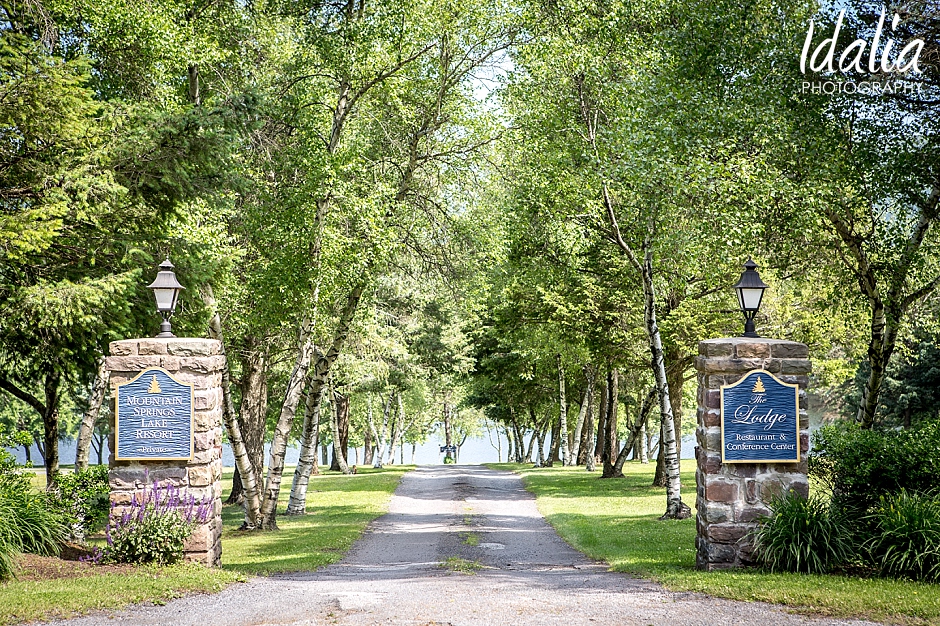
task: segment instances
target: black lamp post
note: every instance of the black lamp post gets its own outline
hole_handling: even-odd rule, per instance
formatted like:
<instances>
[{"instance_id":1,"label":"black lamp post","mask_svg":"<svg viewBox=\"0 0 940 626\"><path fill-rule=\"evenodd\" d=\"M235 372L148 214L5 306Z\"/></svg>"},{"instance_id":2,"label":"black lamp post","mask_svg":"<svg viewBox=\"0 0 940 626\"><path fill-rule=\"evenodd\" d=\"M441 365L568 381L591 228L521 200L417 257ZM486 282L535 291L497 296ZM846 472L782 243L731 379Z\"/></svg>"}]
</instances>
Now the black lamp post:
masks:
<instances>
[{"instance_id":1,"label":"black lamp post","mask_svg":"<svg viewBox=\"0 0 940 626\"><path fill-rule=\"evenodd\" d=\"M745 328L742 336L756 338L760 336L755 332L754 319L759 309L764 291L768 286L760 278L756 270L757 265L750 257L744 265L745 269L739 281L734 286L738 296L739 306L745 317Z\"/></svg>"},{"instance_id":2,"label":"black lamp post","mask_svg":"<svg viewBox=\"0 0 940 626\"><path fill-rule=\"evenodd\" d=\"M169 320L175 309L180 292L185 288L178 281L173 270L173 265L168 258L160 264L158 273L154 282L147 287L153 290L158 312L164 317L157 338L171 338L176 336L172 333Z\"/></svg>"}]
</instances>

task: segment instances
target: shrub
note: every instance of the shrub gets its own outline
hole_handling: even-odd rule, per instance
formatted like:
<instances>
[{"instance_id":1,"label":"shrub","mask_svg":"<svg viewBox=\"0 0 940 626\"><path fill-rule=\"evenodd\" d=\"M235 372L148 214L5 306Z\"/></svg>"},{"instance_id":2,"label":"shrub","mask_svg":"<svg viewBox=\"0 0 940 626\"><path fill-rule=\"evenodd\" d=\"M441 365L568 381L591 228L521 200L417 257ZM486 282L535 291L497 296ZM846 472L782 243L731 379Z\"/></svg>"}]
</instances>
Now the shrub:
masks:
<instances>
[{"instance_id":1,"label":"shrub","mask_svg":"<svg viewBox=\"0 0 940 626\"><path fill-rule=\"evenodd\" d=\"M58 553L67 535L66 524L53 508L44 494L33 492L27 475L19 473L10 456L0 448L0 494L0 581L15 576L15 556L23 551L46 555ZM4 438L0 445L4 445L11 438Z\"/></svg>"},{"instance_id":2,"label":"shrub","mask_svg":"<svg viewBox=\"0 0 940 626\"><path fill-rule=\"evenodd\" d=\"M109 493L108 470L107 466L91 466L81 471L73 473L60 473L57 478L57 490L53 496L53 503L70 526L73 539L84 540L85 535L102 527L109 513Z\"/></svg>"},{"instance_id":3,"label":"shrub","mask_svg":"<svg viewBox=\"0 0 940 626\"><path fill-rule=\"evenodd\" d=\"M812 573L825 573L851 560L855 553L850 532L840 518L832 513L825 501L815 495L807 499L789 490L784 496L775 496L769 505L774 515L762 519L754 535L755 556L760 564L771 571L782 571Z\"/></svg>"},{"instance_id":4,"label":"shrub","mask_svg":"<svg viewBox=\"0 0 940 626\"><path fill-rule=\"evenodd\" d=\"M211 510L211 500L196 501L193 496L182 493L180 489L168 483L161 487L156 481L141 499L134 497L130 506L117 518L113 515L107 527L107 546L101 556L104 561L122 563L153 563L161 565L177 563L183 559L185 543L198 523L205 522Z\"/></svg>"},{"instance_id":5,"label":"shrub","mask_svg":"<svg viewBox=\"0 0 940 626\"><path fill-rule=\"evenodd\" d=\"M874 531L873 537L867 542L866 546L874 562L884 576L931 581L940 580L940 497L913 493L903 490L898 494L882 497L870 517Z\"/></svg>"},{"instance_id":6,"label":"shrub","mask_svg":"<svg viewBox=\"0 0 940 626\"><path fill-rule=\"evenodd\" d=\"M933 423L911 430L881 432L861 429L853 423L843 423L823 427L815 432L812 452L809 457L809 472L831 490L833 506L849 515L863 517L871 507L877 506L880 496L899 493L902 489L917 493L928 493L940 484L940 423Z\"/></svg>"},{"instance_id":7,"label":"shrub","mask_svg":"<svg viewBox=\"0 0 940 626\"><path fill-rule=\"evenodd\" d=\"M14 575L15 563L15 555L22 552L29 552L44 555L53 555L58 553L67 536L67 527L63 520L50 505L44 494L33 492L27 481L12 479L0 474L0 579L5 579Z\"/></svg>"}]
</instances>

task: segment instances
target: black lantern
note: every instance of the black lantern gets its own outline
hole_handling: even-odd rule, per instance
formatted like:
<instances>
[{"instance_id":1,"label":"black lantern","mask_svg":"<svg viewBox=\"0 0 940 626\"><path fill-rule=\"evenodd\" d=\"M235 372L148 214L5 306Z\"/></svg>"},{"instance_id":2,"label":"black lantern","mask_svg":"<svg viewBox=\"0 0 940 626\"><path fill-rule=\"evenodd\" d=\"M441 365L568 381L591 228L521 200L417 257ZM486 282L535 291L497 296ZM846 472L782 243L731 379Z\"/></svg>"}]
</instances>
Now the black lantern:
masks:
<instances>
[{"instance_id":1,"label":"black lantern","mask_svg":"<svg viewBox=\"0 0 940 626\"><path fill-rule=\"evenodd\" d=\"M175 309L180 292L185 288L178 281L173 270L173 265L168 258L160 264L158 273L154 282L147 287L153 290L158 312L164 317L157 338L171 338L176 336L172 333L169 320Z\"/></svg>"},{"instance_id":2,"label":"black lantern","mask_svg":"<svg viewBox=\"0 0 940 626\"><path fill-rule=\"evenodd\" d=\"M768 286L760 278L756 270L757 265L750 257L744 265L745 269L739 281L734 286L738 296L739 306L745 317L745 330L742 336L756 338L760 336L755 332L754 319L759 309L764 291Z\"/></svg>"}]
</instances>

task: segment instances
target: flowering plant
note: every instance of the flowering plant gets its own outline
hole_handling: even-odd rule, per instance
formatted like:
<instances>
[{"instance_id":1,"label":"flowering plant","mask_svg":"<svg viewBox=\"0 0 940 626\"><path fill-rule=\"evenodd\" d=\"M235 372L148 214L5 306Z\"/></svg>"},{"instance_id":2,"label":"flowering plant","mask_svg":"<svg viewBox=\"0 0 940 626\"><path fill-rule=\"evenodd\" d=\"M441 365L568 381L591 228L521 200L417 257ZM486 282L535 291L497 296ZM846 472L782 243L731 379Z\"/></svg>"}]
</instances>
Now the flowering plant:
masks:
<instances>
[{"instance_id":1,"label":"flowering plant","mask_svg":"<svg viewBox=\"0 0 940 626\"><path fill-rule=\"evenodd\" d=\"M106 530L107 545L100 553L96 553L94 560L117 563L154 563L162 565L176 563L183 559L185 543L197 525L206 522L212 510L212 500L208 497L198 500L171 483L160 485L156 480L140 498L136 493L131 502L120 515L116 515L116 506L112 503L112 512Z\"/></svg>"}]
</instances>

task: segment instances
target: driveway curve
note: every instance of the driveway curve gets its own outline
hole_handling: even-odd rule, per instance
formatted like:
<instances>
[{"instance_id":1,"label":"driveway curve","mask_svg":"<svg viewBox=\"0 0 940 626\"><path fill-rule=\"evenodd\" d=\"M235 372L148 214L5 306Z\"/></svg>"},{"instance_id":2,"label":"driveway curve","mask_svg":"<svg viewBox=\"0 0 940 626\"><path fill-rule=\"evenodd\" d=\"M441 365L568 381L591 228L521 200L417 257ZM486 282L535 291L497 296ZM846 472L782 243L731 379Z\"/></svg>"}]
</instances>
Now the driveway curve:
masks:
<instances>
[{"instance_id":1,"label":"driveway curve","mask_svg":"<svg viewBox=\"0 0 940 626\"><path fill-rule=\"evenodd\" d=\"M841 624L865 625L873 623L793 615L774 605L721 600L698 594L668 592L655 583L614 573L568 546L543 519L518 475L477 466L424 466L405 475L390 504L389 513L375 521L342 561L314 572L251 579L214 595L193 595L161 606L141 606L124 611L55 622L60 625L170 625L178 626L371 625L375 624L477 626L509 625L770 626ZM474 575L460 571L478 568Z\"/></svg>"}]
</instances>

